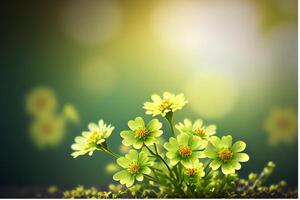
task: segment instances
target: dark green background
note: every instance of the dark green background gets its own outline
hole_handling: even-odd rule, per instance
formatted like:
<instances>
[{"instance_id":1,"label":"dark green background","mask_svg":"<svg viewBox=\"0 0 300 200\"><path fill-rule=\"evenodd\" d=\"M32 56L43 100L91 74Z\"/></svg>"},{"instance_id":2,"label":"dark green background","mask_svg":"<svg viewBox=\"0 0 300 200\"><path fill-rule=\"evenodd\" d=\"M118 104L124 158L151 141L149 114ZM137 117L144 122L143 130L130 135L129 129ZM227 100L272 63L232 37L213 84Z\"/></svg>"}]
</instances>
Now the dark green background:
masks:
<instances>
[{"instance_id":1,"label":"dark green background","mask_svg":"<svg viewBox=\"0 0 300 200\"><path fill-rule=\"evenodd\" d=\"M107 44L90 47L79 45L70 39L61 31L58 21L58 11L61 1L30 1L12 2L1 5L2 14L1 51L1 129L0 150L1 154L0 163L0 184L5 186L14 185L46 185L53 184L65 186L88 185L103 185L112 181L111 176L104 173L104 163L113 160L107 155L97 153L92 157L84 156L74 159L70 156L70 147L74 137L86 129L88 123L92 121L96 122L101 118L117 127L108 142L116 151L121 141L118 133L126 127L127 121L139 115L151 119L143 113L142 105L153 93L160 93L166 90L176 93L182 92L181 83L186 79L182 75L183 68L179 69L180 61L173 57L171 62L176 64L173 71L159 68L156 63L169 64L168 52L162 51L160 46L153 45L145 52L138 52L138 47L128 47L129 54L126 50L126 31L113 41L111 46ZM235 140L241 139L247 142L246 152L250 155L250 161L244 164L239 172L244 177L250 172L259 172L270 160L275 162L277 167L270 181L287 180L291 186L297 185L298 169L297 142L289 145L280 145L273 147L267 146L267 136L262 129L262 123L270 108L274 105L292 106L297 108L297 66L288 67L281 65L273 67L273 73L266 78L270 80L268 87L261 86L262 93L253 96L251 89L245 88L233 110L225 117L213 120L206 120L204 122L218 124L218 135L232 134ZM24 106L24 99L27 92L36 85L44 85L52 87L55 91L61 104L71 102L78 108L82 121L79 126L70 126L63 144L55 149L38 150L29 139L27 130L31 120L26 114ZM75 66L81 59L90 55L110 57L118 67L120 77L116 88L105 95L85 91L77 85L78 78L72 71L77 70ZM135 11L156 3L137 3L137 1L125 1L122 3L127 9L126 15L138 15ZM177 122L187 116L193 119L199 117L188 104L184 110L177 112L174 118ZM149 41L145 41L146 46L150 44L152 39L149 35ZM117 49L119 43L124 44L123 49ZM278 16L272 18L277 23ZM154 59L155 63L148 61ZM251 81L256 81L254 76ZM133 20L133 16L128 19Z\"/></svg>"}]
</instances>

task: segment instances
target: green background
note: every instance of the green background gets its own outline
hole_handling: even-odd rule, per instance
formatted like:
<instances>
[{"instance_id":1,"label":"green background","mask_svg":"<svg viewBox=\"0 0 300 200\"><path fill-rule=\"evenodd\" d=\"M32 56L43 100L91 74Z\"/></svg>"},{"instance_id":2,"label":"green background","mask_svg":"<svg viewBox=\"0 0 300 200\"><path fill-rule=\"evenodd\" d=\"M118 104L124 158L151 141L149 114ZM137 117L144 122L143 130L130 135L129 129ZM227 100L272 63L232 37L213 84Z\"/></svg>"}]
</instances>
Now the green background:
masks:
<instances>
[{"instance_id":1,"label":"green background","mask_svg":"<svg viewBox=\"0 0 300 200\"><path fill-rule=\"evenodd\" d=\"M142 106L144 102L150 99L151 94L169 91L176 93L184 92L183 83L189 79L189 74L197 75L199 71L187 63L173 51L169 51L157 39L151 31L151 27L147 23L147 16L152 8L161 1L119 1L123 10L122 27L118 35L109 41L95 45L82 45L71 39L61 28L60 10L63 5L63 1L29 1L18 3L12 2L3 6L4 21L2 25L1 80L1 133L0 146L1 152L0 167L0 184L5 186L16 185L20 186L29 185L47 185L54 184L63 186L90 185L104 185L112 181L111 175L105 173L105 163L114 160L107 155L96 152L93 157L85 156L74 159L70 156L73 138L87 128L88 122L96 122L101 118L117 127L108 142L113 149L117 151L121 140L119 132L127 128L127 121L137 116L150 117L145 115ZM238 173L244 178L249 172L260 172L269 160L274 161L278 165L270 181L287 180L291 186L297 185L298 173L297 137L293 144L280 144L275 147L268 146L266 133L262 129L262 124L270 108L275 105L291 106L297 110L297 57L289 55L283 55L280 63L274 65L266 71L263 79L257 80L255 74L247 78L240 78L236 83L240 85L238 97L232 109L225 115L221 117L208 119L195 112L189 103L182 111L175 112L175 121L179 123L185 116L194 119L200 117L204 118L205 123L213 123L217 125L217 134L221 136L230 133L235 140L241 139L247 143L246 151L250 156L250 161L244 164ZM61 104L72 102L80 112L81 124L77 126L70 126L61 145L56 148L39 150L29 138L28 131L31 120L25 112L25 96L29 90L38 85L46 85L54 89ZM84 71L84 67L77 65L90 56L103 58L112 62L118 75L116 84L110 90L94 89L90 90L80 84L78 72ZM263 36L268 38L274 27L288 24L297 29L297 14L281 12L281 5L271 1L249 1L256 5L263 16L258 19ZM297 51L297 31L292 33L295 43L285 43L285 38L280 37L282 48ZM98 82L105 82L108 77L99 73ZM259 74L265 69L261 66L253 69ZM297 2L293 1L292 5L297 7ZM198 65L204 68L200 60ZM165 127L165 136L169 130ZM254 66L249 65L244 71Z\"/></svg>"}]
</instances>

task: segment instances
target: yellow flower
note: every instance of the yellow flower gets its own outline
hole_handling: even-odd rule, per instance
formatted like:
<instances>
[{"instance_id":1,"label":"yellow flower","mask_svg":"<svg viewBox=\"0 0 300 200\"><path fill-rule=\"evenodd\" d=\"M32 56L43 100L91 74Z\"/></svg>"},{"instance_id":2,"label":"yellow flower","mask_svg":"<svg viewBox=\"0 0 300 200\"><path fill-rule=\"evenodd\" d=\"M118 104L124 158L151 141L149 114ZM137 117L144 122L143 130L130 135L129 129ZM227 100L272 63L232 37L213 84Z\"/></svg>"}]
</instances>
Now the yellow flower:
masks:
<instances>
[{"instance_id":1,"label":"yellow flower","mask_svg":"<svg viewBox=\"0 0 300 200\"><path fill-rule=\"evenodd\" d=\"M291 108L286 108L274 107L269 113L264 124L264 128L267 133L268 133L269 137L269 142L271 145L275 145L281 142L284 143L292 143L297 135L297 115L296 111Z\"/></svg>"},{"instance_id":2,"label":"yellow flower","mask_svg":"<svg viewBox=\"0 0 300 200\"><path fill-rule=\"evenodd\" d=\"M37 118L33 123L31 127L31 134L32 138L39 147L54 146L58 145L62 140L64 135L64 121L61 117L51 116Z\"/></svg>"},{"instance_id":3,"label":"yellow flower","mask_svg":"<svg viewBox=\"0 0 300 200\"><path fill-rule=\"evenodd\" d=\"M75 107L71 104L66 104L63 109L63 113L64 117L72 122L77 123L81 122L80 121L80 118L78 113Z\"/></svg>"},{"instance_id":4,"label":"yellow flower","mask_svg":"<svg viewBox=\"0 0 300 200\"><path fill-rule=\"evenodd\" d=\"M90 123L88 126L89 131L86 131L82 132L82 136L79 136L75 137L75 142L71 147L74 151L71 155L75 158L81 155L83 155L87 153L91 156L95 150L101 150L106 147L106 138L108 138L111 134L114 129L114 127L109 124L109 125L105 124L103 120L101 120L103 119L99 120L98 125L94 123Z\"/></svg>"},{"instance_id":5,"label":"yellow flower","mask_svg":"<svg viewBox=\"0 0 300 200\"><path fill-rule=\"evenodd\" d=\"M51 186L49 186L47 190L49 194L53 194L57 192L58 190L57 186L53 185Z\"/></svg>"},{"instance_id":6,"label":"yellow flower","mask_svg":"<svg viewBox=\"0 0 300 200\"><path fill-rule=\"evenodd\" d=\"M185 99L184 94L181 94L175 95L168 92L165 92L164 91L162 99L159 95L155 94L151 96L151 98L153 102L145 102L143 108L146 110L146 114L154 116L158 115L162 115L164 118L168 112L174 112L183 108L183 107L188 101Z\"/></svg>"},{"instance_id":7,"label":"yellow flower","mask_svg":"<svg viewBox=\"0 0 300 200\"><path fill-rule=\"evenodd\" d=\"M26 102L27 112L32 115L36 116L49 115L49 114L54 112L56 108L57 104L56 96L55 95L53 90L49 88L45 87L37 87L31 91L27 96Z\"/></svg>"}]
</instances>

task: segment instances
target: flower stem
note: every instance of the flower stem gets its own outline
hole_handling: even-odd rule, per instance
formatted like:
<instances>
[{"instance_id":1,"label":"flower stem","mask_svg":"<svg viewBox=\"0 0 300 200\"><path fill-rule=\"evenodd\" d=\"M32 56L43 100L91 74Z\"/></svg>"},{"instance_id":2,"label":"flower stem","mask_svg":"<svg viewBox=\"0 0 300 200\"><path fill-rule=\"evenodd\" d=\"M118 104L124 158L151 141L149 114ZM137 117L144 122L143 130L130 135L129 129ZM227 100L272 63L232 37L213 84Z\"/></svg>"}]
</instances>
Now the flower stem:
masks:
<instances>
[{"instance_id":1,"label":"flower stem","mask_svg":"<svg viewBox=\"0 0 300 200\"><path fill-rule=\"evenodd\" d=\"M167 113L165 117L166 118L168 122L173 136L175 137L175 134L173 124L173 112L171 111Z\"/></svg>"},{"instance_id":2,"label":"flower stem","mask_svg":"<svg viewBox=\"0 0 300 200\"><path fill-rule=\"evenodd\" d=\"M154 155L162 161L168 169L170 173L170 175L172 175L172 171L168 164L166 162L158 153L157 148L155 143L154 145L156 153L153 152L148 146L144 144L144 145L152 155Z\"/></svg>"},{"instance_id":3,"label":"flower stem","mask_svg":"<svg viewBox=\"0 0 300 200\"><path fill-rule=\"evenodd\" d=\"M105 152L116 158L116 159L120 157L121 156L117 154L108 149L104 149L106 150L103 152Z\"/></svg>"},{"instance_id":4,"label":"flower stem","mask_svg":"<svg viewBox=\"0 0 300 200\"><path fill-rule=\"evenodd\" d=\"M146 178L157 183L161 183L153 177L149 175L145 174L143 174L145 177Z\"/></svg>"}]
</instances>

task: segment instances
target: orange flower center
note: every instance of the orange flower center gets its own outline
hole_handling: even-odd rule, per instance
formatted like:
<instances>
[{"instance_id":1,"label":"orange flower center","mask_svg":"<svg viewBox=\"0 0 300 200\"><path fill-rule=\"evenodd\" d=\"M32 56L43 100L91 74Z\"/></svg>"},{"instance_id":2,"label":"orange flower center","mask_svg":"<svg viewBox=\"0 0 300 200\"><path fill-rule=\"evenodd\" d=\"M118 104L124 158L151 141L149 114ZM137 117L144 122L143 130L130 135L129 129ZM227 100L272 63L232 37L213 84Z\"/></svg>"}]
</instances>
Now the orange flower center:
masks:
<instances>
[{"instance_id":1,"label":"orange flower center","mask_svg":"<svg viewBox=\"0 0 300 200\"><path fill-rule=\"evenodd\" d=\"M184 146L180 148L179 151L180 156L186 158L184 157L188 157L191 156L192 152L191 148L188 146Z\"/></svg>"},{"instance_id":2,"label":"orange flower center","mask_svg":"<svg viewBox=\"0 0 300 200\"><path fill-rule=\"evenodd\" d=\"M171 105L170 99L164 99L159 106L159 107L163 112L166 108L167 110Z\"/></svg>"},{"instance_id":3,"label":"orange flower center","mask_svg":"<svg viewBox=\"0 0 300 200\"><path fill-rule=\"evenodd\" d=\"M229 161L232 157L233 156L233 152L227 148L223 148L225 149L220 150L218 154L219 158L223 161L225 162Z\"/></svg>"},{"instance_id":4,"label":"orange flower center","mask_svg":"<svg viewBox=\"0 0 300 200\"><path fill-rule=\"evenodd\" d=\"M142 138L146 137L149 133L147 129L145 128L140 128L136 130L134 131L136 132L134 132L137 137Z\"/></svg>"},{"instance_id":5,"label":"orange flower center","mask_svg":"<svg viewBox=\"0 0 300 200\"><path fill-rule=\"evenodd\" d=\"M36 99L36 105L38 109L42 110L46 107L47 101L47 99L42 96Z\"/></svg>"},{"instance_id":6,"label":"orange flower center","mask_svg":"<svg viewBox=\"0 0 300 200\"><path fill-rule=\"evenodd\" d=\"M45 135L49 135L53 132L53 128L52 124L48 123L44 123L41 128L43 134Z\"/></svg>"},{"instance_id":7,"label":"orange flower center","mask_svg":"<svg viewBox=\"0 0 300 200\"><path fill-rule=\"evenodd\" d=\"M277 125L280 130L284 130L288 128L290 125L289 121L287 119L283 118L282 118L278 120L277 121Z\"/></svg>"},{"instance_id":8,"label":"orange flower center","mask_svg":"<svg viewBox=\"0 0 300 200\"><path fill-rule=\"evenodd\" d=\"M188 168L190 169L186 169L185 172L187 175L191 176L195 176L197 174L197 170L194 168Z\"/></svg>"},{"instance_id":9,"label":"orange flower center","mask_svg":"<svg viewBox=\"0 0 300 200\"><path fill-rule=\"evenodd\" d=\"M140 168L139 164L135 161L133 162L130 164L129 164L127 169L130 174L134 174L139 172Z\"/></svg>"},{"instance_id":10,"label":"orange flower center","mask_svg":"<svg viewBox=\"0 0 300 200\"><path fill-rule=\"evenodd\" d=\"M194 132L198 135L203 136L207 135L206 134L206 132L204 128L196 128Z\"/></svg>"}]
</instances>

